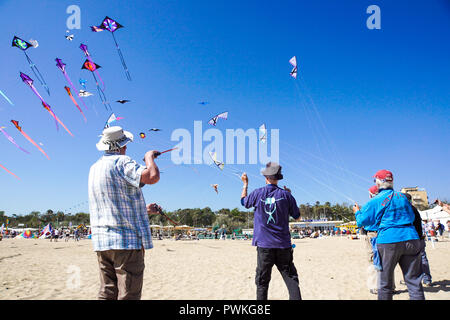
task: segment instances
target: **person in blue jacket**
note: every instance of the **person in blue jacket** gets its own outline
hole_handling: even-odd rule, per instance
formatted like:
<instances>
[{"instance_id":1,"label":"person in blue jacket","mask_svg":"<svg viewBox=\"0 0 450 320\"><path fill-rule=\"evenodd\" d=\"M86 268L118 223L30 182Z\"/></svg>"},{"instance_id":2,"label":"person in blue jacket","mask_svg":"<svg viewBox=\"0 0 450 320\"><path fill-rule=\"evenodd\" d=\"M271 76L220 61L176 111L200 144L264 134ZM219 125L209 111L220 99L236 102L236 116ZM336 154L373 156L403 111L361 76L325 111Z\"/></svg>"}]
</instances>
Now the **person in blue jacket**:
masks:
<instances>
[{"instance_id":1,"label":"person in blue jacket","mask_svg":"<svg viewBox=\"0 0 450 320\"><path fill-rule=\"evenodd\" d=\"M414 226L415 215L412 207L406 196L402 193L393 190L393 173L387 170L380 170L374 176L379 193L361 208L356 202L353 209L358 227L378 225L376 243L376 247L378 251L382 268L379 272L378 300L392 300L393 290L394 269L398 263L402 271L405 283L411 300L425 300L422 283L421 249L422 247L418 234Z\"/></svg>"}]
</instances>

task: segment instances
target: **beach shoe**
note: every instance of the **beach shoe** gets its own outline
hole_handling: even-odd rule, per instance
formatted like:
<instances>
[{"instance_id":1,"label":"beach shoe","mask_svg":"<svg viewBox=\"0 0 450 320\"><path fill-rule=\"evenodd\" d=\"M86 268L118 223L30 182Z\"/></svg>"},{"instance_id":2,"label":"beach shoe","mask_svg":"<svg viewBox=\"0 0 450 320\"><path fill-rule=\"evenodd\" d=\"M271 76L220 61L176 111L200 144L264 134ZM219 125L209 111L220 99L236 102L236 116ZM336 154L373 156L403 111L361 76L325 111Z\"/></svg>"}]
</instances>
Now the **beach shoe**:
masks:
<instances>
[{"instance_id":1,"label":"beach shoe","mask_svg":"<svg viewBox=\"0 0 450 320\"><path fill-rule=\"evenodd\" d=\"M432 283L430 282L426 282L428 283L423 283L423 286L428 287L432 287Z\"/></svg>"},{"instance_id":2,"label":"beach shoe","mask_svg":"<svg viewBox=\"0 0 450 320\"><path fill-rule=\"evenodd\" d=\"M377 289L370 289L370 293L373 294L377 294Z\"/></svg>"}]
</instances>

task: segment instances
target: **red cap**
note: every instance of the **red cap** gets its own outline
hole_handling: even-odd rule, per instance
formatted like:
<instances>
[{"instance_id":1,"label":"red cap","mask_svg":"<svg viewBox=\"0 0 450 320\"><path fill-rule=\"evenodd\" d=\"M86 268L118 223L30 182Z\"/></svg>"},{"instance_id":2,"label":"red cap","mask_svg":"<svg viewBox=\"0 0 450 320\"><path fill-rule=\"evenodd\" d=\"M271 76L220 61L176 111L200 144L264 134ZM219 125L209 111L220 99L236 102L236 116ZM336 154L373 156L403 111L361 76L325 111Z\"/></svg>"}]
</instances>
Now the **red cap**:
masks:
<instances>
[{"instance_id":1,"label":"red cap","mask_svg":"<svg viewBox=\"0 0 450 320\"><path fill-rule=\"evenodd\" d=\"M377 178L381 180L392 181L393 181L393 176L392 172L391 172L387 170L380 170L372 177Z\"/></svg>"},{"instance_id":2,"label":"red cap","mask_svg":"<svg viewBox=\"0 0 450 320\"><path fill-rule=\"evenodd\" d=\"M371 194L375 195L378 194L378 190L379 191L377 186L375 185L369 188L370 195Z\"/></svg>"}]
</instances>

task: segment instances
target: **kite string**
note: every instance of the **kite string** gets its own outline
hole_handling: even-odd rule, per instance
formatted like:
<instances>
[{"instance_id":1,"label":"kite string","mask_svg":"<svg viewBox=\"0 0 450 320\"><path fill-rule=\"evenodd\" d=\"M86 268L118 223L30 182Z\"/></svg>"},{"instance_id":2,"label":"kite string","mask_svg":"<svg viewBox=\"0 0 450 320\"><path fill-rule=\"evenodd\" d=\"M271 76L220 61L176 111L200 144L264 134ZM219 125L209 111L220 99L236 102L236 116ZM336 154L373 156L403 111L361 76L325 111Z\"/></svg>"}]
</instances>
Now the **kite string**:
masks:
<instances>
[{"instance_id":1,"label":"kite string","mask_svg":"<svg viewBox=\"0 0 450 320\"><path fill-rule=\"evenodd\" d=\"M31 69L36 77L40 83L45 89L50 96L50 92L45 80L37 67L29 57L25 50L23 51L26 57Z\"/></svg>"},{"instance_id":2,"label":"kite string","mask_svg":"<svg viewBox=\"0 0 450 320\"><path fill-rule=\"evenodd\" d=\"M131 74L130 76L129 71L124 59L123 55L119 46L114 35L114 32L111 32L113 38L118 52L119 56L121 60L122 65L124 69L128 80L131 81Z\"/></svg>"}]
</instances>

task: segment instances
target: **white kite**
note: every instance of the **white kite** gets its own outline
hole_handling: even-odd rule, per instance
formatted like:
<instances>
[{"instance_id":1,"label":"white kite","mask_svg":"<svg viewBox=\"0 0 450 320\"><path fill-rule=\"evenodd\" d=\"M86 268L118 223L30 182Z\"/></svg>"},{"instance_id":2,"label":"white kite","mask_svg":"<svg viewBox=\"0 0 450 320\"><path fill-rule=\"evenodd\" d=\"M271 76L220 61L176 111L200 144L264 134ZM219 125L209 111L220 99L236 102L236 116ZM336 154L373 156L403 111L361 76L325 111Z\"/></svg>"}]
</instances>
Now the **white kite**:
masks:
<instances>
[{"instance_id":1,"label":"white kite","mask_svg":"<svg viewBox=\"0 0 450 320\"><path fill-rule=\"evenodd\" d=\"M267 130L265 124L262 124L259 128L259 140L264 143L267 141Z\"/></svg>"},{"instance_id":2,"label":"white kite","mask_svg":"<svg viewBox=\"0 0 450 320\"><path fill-rule=\"evenodd\" d=\"M224 163L217 160L217 156L216 152L213 152L209 151L209 154L215 165L222 170L223 170L224 166Z\"/></svg>"},{"instance_id":3,"label":"white kite","mask_svg":"<svg viewBox=\"0 0 450 320\"><path fill-rule=\"evenodd\" d=\"M79 90L79 92L78 96L81 97L88 97L93 95L93 94L85 90Z\"/></svg>"},{"instance_id":4,"label":"white kite","mask_svg":"<svg viewBox=\"0 0 450 320\"><path fill-rule=\"evenodd\" d=\"M290 73L291 76L296 79L297 77L297 64L296 57L294 56L289 60L290 64L294 67L293 68Z\"/></svg>"},{"instance_id":5,"label":"white kite","mask_svg":"<svg viewBox=\"0 0 450 320\"><path fill-rule=\"evenodd\" d=\"M224 113L219 114L214 117L210 120L209 119L208 124L215 126L216 126L217 122L219 118L221 119L225 119L226 121L228 114L228 112L224 112Z\"/></svg>"}]
</instances>

